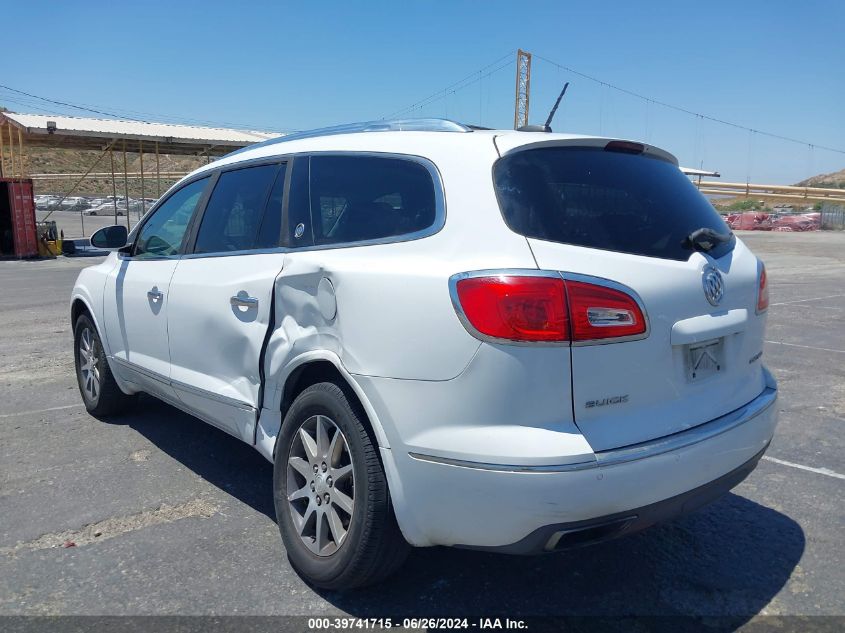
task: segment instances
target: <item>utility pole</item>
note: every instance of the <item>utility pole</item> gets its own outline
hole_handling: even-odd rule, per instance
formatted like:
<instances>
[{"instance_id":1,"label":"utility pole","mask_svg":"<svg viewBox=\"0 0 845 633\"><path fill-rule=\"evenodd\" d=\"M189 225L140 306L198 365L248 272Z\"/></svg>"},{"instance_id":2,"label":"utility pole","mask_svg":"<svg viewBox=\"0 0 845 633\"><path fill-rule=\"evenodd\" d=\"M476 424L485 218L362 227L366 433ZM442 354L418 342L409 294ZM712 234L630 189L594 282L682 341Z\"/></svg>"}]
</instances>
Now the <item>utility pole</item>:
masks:
<instances>
[{"instance_id":1,"label":"utility pole","mask_svg":"<svg viewBox=\"0 0 845 633\"><path fill-rule=\"evenodd\" d=\"M515 102L514 129L528 125L529 111L530 83L531 65L532 54L518 48L517 56Z\"/></svg>"}]
</instances>

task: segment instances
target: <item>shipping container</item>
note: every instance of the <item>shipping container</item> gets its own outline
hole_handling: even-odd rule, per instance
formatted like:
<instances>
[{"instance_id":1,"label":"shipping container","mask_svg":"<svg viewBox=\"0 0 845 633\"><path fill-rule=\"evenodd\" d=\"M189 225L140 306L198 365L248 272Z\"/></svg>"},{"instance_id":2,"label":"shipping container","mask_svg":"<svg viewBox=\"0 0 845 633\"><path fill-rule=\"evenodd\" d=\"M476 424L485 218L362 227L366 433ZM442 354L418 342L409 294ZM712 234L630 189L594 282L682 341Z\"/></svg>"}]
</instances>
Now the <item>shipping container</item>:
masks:
<instances>
[{"instance_id":1,"label":"shipping container","mask_svg":"<svg viewBox=\"0 0 845 633\"><path fill-rule=\"evenodd\" d=\"M16 257L20 258L37 256L38 252L33 189L33 183L32 179L8 178L0 178L0 257Z\"/></svg>"}]
</instances>

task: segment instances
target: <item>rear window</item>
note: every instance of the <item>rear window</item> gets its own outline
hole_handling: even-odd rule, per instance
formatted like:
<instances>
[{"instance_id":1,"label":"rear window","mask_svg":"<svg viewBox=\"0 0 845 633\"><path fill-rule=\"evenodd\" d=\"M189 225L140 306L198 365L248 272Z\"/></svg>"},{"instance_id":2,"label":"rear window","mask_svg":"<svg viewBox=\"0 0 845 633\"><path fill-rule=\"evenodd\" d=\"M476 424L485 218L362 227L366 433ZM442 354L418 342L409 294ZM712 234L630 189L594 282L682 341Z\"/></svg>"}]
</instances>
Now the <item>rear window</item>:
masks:
<instances>
[{"instance_id":1,"label":"rear window","mask_svg":"<svg viewBox=\"0 0 845 633\"><path fill-rule=\"evenodd\" d=\"M537 239L605 250L683 261L689 258L694 249L684 243L687 236L698 228L709 228L728 236L731 231L712 206L674 164L657 158L610 151L601 148L553 147L521 151L503 158L496 163L494 173L496 192L505 221L514 232ZM731 250L736 242L732 239L716 246L707 254L718 258Z\"/></svg>"}]
</instances>

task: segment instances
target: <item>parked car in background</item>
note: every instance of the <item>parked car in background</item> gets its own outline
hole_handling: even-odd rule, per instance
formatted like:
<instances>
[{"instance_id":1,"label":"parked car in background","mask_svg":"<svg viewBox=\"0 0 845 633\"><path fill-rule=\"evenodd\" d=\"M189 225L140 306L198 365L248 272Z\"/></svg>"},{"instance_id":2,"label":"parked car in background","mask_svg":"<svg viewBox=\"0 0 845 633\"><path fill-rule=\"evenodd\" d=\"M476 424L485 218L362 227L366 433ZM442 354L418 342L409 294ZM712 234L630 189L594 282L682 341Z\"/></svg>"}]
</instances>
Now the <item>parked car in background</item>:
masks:
<instances>
[{"instance_id":1,"label":"parked car in background","mask_svg":"<svg viewBox=\"0 0 845 633\"><path fill-rule=\"evenodd\" d=\"M130 199L128 206L130 210L134 213L142 214L142 213L151 206L142 199Z\"/></svg>"},{"instance_id":2,"label":"parked car in background","mask_svg":"<svg viewBox=\"0 0 845 633\"><path fill-rule=\"evenodd\" d=\"M37 209L42 210L49 210L55 207L59 200L57 196L43 194L34 196L35 205Z\"/></svg>"},{"instance_id":3,"label":"parked car in background","mask_svg":"<svg viewBox=\"0 0 845 633\"><path fill-rule=\"evenodd\" d=\"M127 201L123 199L118 205L123 205L124 209L128 209L130 211L134 213L139 213L143 211L144 203L139 199L135 199L131 198Z\"/></svg>"},{"instance_id":4,"label":"parked car in background","mask_svg":"<svg viewBox=\"0 0 845 633\"><path fill-rule=\"evenodd\" d=\"M92 246L118 249L102 263L81 271L70 300L76 374L84 406L95 416L118 415L144 391L202 419L253 446L274 465L273 489L278 526L292 565L310 583L333 590L377 582L398 568L410 546L446 545L519 554L551 552L621 536L695 509L732 489L753 470L772 439L777 419L777 385L762 361L768 297L766 269L681 172L674 156L648 144L588 136L472 128L450 121L420 120L364 124L285 136L231 154L183 178L127 237L124 226L109 226L92 236Z\"/></svg>"},{"instance_id":5,"label":"parked car in background","mask_svg":"<svg viewBox=\"0 0 845 633\"><path fill-rule=\"evenodd\" d=\"M88 197L87 200L90 208L95 208L110 202L111 200L107 198L101 197Z\"/></svg>"},{"instance_id":6,"label":"parked car in background","mask_svg":"<svg viewBox=\"0 0 845 633\"><path fill-rule=\"evenodd\" d=\"M139 211L139 213L143 214L149 211L158 201L158 199L148 198L144 198L138 201L142 203L142 207Z\"/></svg>"},{"instance_id":7,"label":"parked car in background","mask_svg":"<svg viewBox=\"0 0 845 633\"><path fill-rule=\"evenodd\" d=\"M94 207L83 211L84 215L94 216L103 215L101 216L115 215L122 216L126 215L126 206L125 202L118 202L115 206L114 202L109 201Z\"/></svg>"},{"instance_id":8,"label":"parked car in background","mask_svg":"<svg viewBox=\"0 0 845 633\"><path fill-rule=\"evenodd\" d=\"M59 205L59 209L66 211L78 211L86 209L90 206L87 199L75 196L73 197L68 197L64 198Z\"/></svg>"}]
</instances>

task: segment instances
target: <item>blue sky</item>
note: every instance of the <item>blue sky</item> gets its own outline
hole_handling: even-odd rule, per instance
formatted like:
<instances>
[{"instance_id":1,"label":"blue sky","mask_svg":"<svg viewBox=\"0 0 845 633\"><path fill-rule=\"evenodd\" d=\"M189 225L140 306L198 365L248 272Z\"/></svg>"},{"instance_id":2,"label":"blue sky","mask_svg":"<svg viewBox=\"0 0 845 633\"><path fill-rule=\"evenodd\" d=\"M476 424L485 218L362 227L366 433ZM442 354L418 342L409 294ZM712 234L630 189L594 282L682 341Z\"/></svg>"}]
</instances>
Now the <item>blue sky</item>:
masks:
<instances>
[{"instance_id":1,"label":"blue sky","mask_svg":"<svg viewBox=\"0 0 845 633\"><path fill-rule=\"evenodd\" d=\"M684 165L718 169L725 180L790 183L817 173L845 169L845 154L767 138L647 103L558 68L536 55L652 98L735 123L826 146L845 149L845 3L837 0L697 2L531 2L246 2L14 2L2 0L4 60L0 83L34 94L145 119L246 125L262 129L291 130L386 117L469 76L466 87L406 113L410 116L443 116L494 127L512 127L515 50L520 47L535 54L532 72L531 120L542 123L564 81L572 83L554 124L555 130L621 136L646 140L674 152ZM24 98L0 89L0 105L23 112L85 113Z\"/></svg>"}]
</instances>

